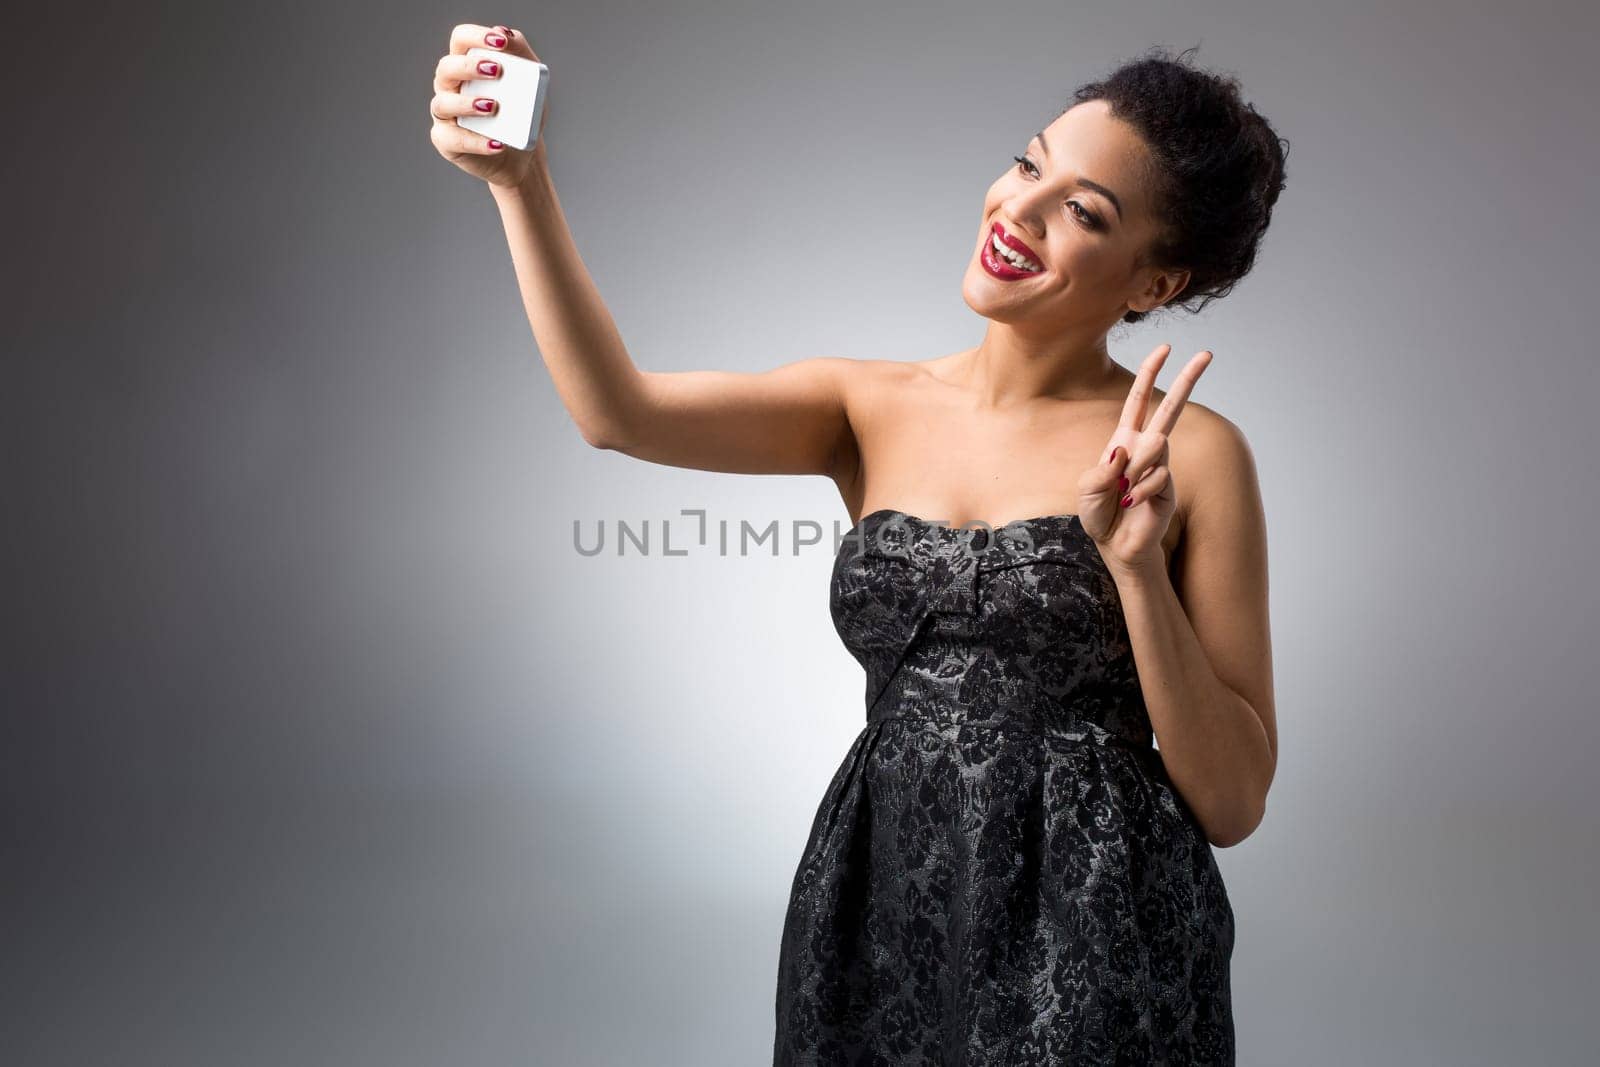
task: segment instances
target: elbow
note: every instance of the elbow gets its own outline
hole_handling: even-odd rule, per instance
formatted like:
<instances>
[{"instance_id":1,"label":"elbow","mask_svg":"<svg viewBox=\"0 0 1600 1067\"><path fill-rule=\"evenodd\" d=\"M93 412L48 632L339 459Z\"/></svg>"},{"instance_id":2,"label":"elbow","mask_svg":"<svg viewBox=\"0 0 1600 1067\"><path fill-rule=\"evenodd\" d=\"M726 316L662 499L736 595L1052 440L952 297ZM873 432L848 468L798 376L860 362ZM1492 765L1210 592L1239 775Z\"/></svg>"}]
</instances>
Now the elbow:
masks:
<instances>
[{"instance_id":1,"label":"elbow","mask_svg":"<svg viewBox=\"0 0 1600 1067\"><path fill-rule=\"evenodd\" d=\"M648 372L633 371L628 388L608 392L579 407L568 405L568 409L584 440L591 448L625 453L641 444L640 437L656 427L650 416L657 410L653 396L647 391L654 376Z\"/></svg>"},{"instance_id":2,"label":"elbow","mask_svg":"<svg viewBox=\"0 0 1600 1067\"><path fill-rule=\"evenodd\" d=\"M1221 822L1205 827L1206 837L1210 844L1217 848L1230 848L1242 842L1252 835L1259 826L1264 816L1264 800L1225 822Z\"/></svg>"},{"instance_id":3,"label":"elbow","mask_svg":"<svg viewBox=\"0 0 1600 1067\"><path fill-rule=\"evenodd\" d=\"M598 429L580 428L581 435L585 443L591 448L601 450L613 450L615 446L610 436Z\"/></svg>"},{"instance_id":4,"label":"elbow","mask_svg":"<svg viewBox=\"0 0 1600 1067\"><path fill-rule=\"evenodd\" d=\"M1267 798L1276 768L1276 758L1273 752L1269 763L1247 783L1241 782L1223 796L1216 797L1214 804L1209 806L1211 818L1203 820L1205 835L1210 843L1217 848L1230 848L1242 842L1254 833L1264 818Z\"/></svg>"},{"instance_id":5,"label":"elbow","mask_svg":"<svg viewBox=\"0 0 1600 1067\"><path fill-rule=\"evenodd\" d=\"M1241 843L1249 836L1249 831L1243 832L1208 833L1207 840L1212 846L1218 849L1227 849Z\"/></svg>"},{"instance_id":6,"label":"elbow","mask_svg":"<svg viewBox=\"0 0 1600 1067\"><path fill-rule=\"evenodd\" d=\"M624 438L613 425L594 422L579 423L580 433L586 444L595 449L617 451L624 447Z\"/></svg>"},{"instance_id":7,"label":"elbow","mask_svg":"<svg viewBox=\"0 0 1600 1067\"><path fill-rule=\"evenodd\" d=\"M620 411L611 410L596 414L592 413L574 419L585 442L592 448L613 451L624 451L638 444L640 421Z\"/></svg>"}]
</instances>

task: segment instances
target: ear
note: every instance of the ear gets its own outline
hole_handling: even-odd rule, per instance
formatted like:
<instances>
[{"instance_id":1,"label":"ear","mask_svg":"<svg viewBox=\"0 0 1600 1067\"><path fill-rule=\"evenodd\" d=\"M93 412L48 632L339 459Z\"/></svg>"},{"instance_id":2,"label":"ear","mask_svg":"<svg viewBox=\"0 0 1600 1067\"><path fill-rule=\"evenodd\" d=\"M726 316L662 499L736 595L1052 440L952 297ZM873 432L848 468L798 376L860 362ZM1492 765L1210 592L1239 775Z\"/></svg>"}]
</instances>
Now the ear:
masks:
<instances>
[{"instance_id":1,"label":"ear","mask_svg":"<svg viewBox=\"0 0 1600 1067\"><path fill-rule=\"evenodd\" d=\"M1128 309L1141 312L1147 312L1168 303L1184 290L1190 279L1190 273L1187 269L1155 273L1151 276L1145 288L1138 297L1128 302Z\"/></svg>"}]
</instances>

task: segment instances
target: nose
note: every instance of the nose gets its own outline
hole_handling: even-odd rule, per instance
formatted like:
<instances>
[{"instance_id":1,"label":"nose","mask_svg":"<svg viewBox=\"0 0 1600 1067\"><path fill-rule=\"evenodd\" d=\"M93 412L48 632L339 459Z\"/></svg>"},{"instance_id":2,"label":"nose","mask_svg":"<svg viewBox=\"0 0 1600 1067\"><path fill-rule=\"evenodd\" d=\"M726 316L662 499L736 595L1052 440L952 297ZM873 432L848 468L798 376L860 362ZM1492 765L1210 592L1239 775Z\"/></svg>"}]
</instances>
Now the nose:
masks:
<instances>
[{"instance_id":1,"label":"nose","mask_svg":"<svg viewBox=\"0 0 1600 1067\"><path fill-rule=\"evenodd\" d=\"M999 216L1001 223L1007 230L1024 239L1031 238L1036 241L1043 241L1043 229L1039 222L1044 206L1044 198L1033 196L1030 190L1019 193L1008 201L1005 209Z\"/></svg>"}]
</instances>

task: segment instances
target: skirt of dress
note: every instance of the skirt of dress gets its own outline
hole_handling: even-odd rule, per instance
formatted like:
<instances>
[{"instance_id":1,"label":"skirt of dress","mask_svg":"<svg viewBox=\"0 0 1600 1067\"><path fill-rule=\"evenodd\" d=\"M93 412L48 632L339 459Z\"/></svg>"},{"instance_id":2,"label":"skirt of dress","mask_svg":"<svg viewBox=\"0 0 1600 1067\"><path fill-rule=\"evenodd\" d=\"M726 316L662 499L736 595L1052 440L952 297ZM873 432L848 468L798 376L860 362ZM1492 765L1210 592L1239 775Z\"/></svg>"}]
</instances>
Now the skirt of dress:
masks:
<instances>
[{"instance_id":1,"label":"skirt of dress","mask_svg":"<svg viewBox=\"0 0 1600 1067\"><path fill-rule=\"evenodd\" d=\"M780 948L774 1067L870 1065L1021 1067L1029 1065L1233 1065L1235 1052L1229 978L1235 919L1209 842L1168 778L1157 750L1130 745L1090 722L1039 732L885 716L862 730L825 792L795 876Z\"/></svg>"}]
</instances>

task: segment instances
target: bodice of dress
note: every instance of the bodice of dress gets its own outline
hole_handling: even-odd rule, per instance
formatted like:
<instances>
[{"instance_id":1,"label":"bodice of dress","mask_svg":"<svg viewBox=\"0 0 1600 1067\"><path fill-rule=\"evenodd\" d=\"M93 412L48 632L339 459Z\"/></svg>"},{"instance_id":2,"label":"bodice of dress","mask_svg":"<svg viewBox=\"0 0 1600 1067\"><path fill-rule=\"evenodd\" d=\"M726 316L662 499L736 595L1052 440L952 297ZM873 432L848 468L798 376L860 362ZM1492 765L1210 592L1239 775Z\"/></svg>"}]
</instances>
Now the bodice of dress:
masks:
<instances>
[{"instance_id":1,"label":"bodice of dress","mask_svg":"<svg viewBox=\"0 0 1600 1067\"><path fill-rule=\"evenodd\" d=\"M1041 516L994 529L959 529L889 508L869 513L843 537L835 560L830 590L831 613L840 638L865 669L867 720L910 717L1058 733L1151 748L1152 734L1115 582L1076 515Z\"/></svg>"}]
</instances>

